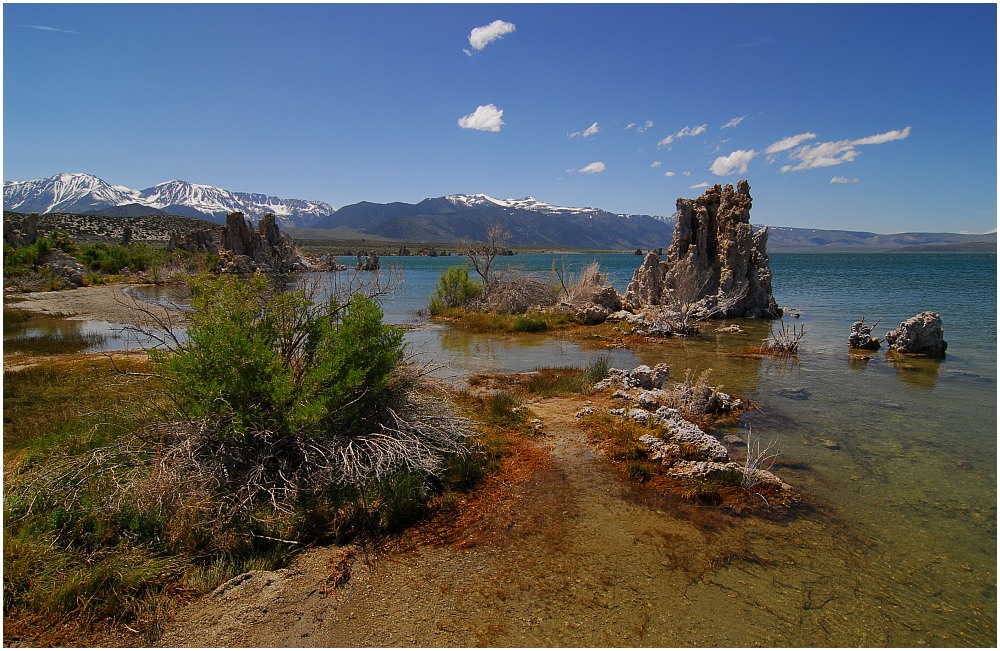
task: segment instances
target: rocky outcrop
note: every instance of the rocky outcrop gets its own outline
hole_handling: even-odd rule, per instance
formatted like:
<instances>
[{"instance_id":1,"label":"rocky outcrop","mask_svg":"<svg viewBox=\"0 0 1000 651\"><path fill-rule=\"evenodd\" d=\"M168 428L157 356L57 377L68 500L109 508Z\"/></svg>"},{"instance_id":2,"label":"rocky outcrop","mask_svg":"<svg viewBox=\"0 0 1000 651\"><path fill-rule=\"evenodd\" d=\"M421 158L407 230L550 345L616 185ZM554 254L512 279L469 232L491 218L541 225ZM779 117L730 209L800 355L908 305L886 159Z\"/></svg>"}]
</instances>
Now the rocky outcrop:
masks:
<instances>
[{"instance_id":1,"label":"rocky outcrop","mask_svg":"<svg viewBox=\"0 0 1000 651\"><path fill-rule=\"evenodd\" d=\"M50 249L38 262L38 268L47 269L52 276L63 279L65 283L74 287L82 286L87 270L76 259L59 249Z\"/></svg>"},{"instance_id":2,"label":"rocky outcrop","mask_svg":"<svg viewBox=\"0 0 1000 651\"><path fill-rule=\"evenodd\" d=\"M877 325L878 321L871 326L866 325L863 317L861 320L853 323L851 327L851 332L848 338L848 347L861 350L878 350L882 344L877 337L872 337L872 330Z\"/></svg>"},{"instance_id":3,"label":"rocky outcrop","mask_svg":"<svg viewBox=\"0 0 1000 651\"><path fill-rule=\"evenodd\" d=\"M585 298L575 297L568 297L554 307L558 311L572 314L577 320L586 325L596 325L605 322L611 314L621 311L622 307L621 299L616 290L610 286L606 286L589 293Z\"/></svg>"},{"instance_id":4,"label":"rocky outcrop","mask_svg":"<svg viewBox=\"0 0 1000 651\"><path fill-rule=\"evenodd\" d=\"M207 227L194 229L182 232L172 232L167 245L168 250L172 250L179 249L194 253L200 252L219 253L218 230L215 228Z\"/></svg>"},{"instance_id":5,"label":"rocky outcrop","mask_svg":"<svg viewBox=\"0 0 1000 651\"><path fill-rule=\"evenodd\" d=\"M769 260L766 252L767 228L755 233L750 223L751 198L747 181L743 180L736 185L715 186L696 199L677 199L677 223L664 261L655 251L648 253L628 286L623 301L627 308L635 310L650 306L664 306L702 318L713 316L724 317L777 318L782 313L773 296Z\"/></svg>"},{"instance_id":6,"label":"rocky outcrop","mask_svg":"<svg viewBox=\"0 0 1000 651\"><path fill-rule=\"evenodd\" d=\"M608 376L595 384L593 388L597 391L603 391L616 386L626 389L643 389L647 390L662 389L670 377L670 367L666 364L660 363L651 368L647 365L642 365L630 370L611 368Z\"/></svg>"},{"instance_id":7,"label":"rocky outcrop","mask_svg":"<svg viewBox=\"0 0 1000 651\"><path fill-rule=\"evenodd\" d=\"M220 273L287 273L309 269L310 265L302 256L289 237L280 233L273 214L267 214L259 222L257 231L253 230L241 212L229 213L221 235L218 252L220 257L219 268Z\"/></svg>"},{"instance_id":8,"label":"rocky outcrop","mask_svg":"<svg viewBox=\"0 0 1000 651\"><path fill-rule=\"evenodd\" d=\"M3 237L4 241L14 247L34 244L38 237L38 228L39 216L36 212L29 215L23 215L16 213L11 213L5 212L3 223Z\"/></svg>"},{"instance_id":9,"label":"rocky outcrop","mask_svg":"<svg viewBox=\"0 0 1000 651\"><path fill-rule=\"evenodd\" d=\"M931 357L943 357L948 343L944 340L942 319L936 312L926 311L902 322L897 329L887 332L886 341L890 351L908 354L923 355Z\"/></svg>"},{"instance_id":10,"label":"rocky outcrop","mask_svg":"<svg viewBox=\"0 0 1000 651\"><path fill-rule=\"evenodd\" d=\"M356 270L363 271L376 271L380 269L380 263L378 254L374 251L371 251L365 256L364 252L358 252Z\"/></svg>"}]
</instances>

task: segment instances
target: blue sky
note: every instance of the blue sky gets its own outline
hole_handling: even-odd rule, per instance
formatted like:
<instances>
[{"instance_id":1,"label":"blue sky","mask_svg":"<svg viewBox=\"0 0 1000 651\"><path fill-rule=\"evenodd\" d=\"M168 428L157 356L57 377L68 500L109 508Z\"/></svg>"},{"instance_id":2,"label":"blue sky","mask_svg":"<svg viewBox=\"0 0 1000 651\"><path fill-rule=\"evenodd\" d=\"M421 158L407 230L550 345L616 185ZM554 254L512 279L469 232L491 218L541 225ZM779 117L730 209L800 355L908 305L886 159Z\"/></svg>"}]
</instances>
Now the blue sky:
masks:
<instances>
[{"instance_id":1,"label":"blue sky","mask_svg":"<svg viewBox=\"0 0 1000 651\"><path fill-rule=\"evenodd\" d=\"M89 172L113 184L139 188L174 179L342 205L362 201L413 201L454 193L486 193L503 199L530 196L559 205L598 207L617 212L672 214L677 197L697 197L706 185L749 179L754 199L753 222L774 225L875 231L988 231L997 227L997 5L610 5L458 4L436 5L62 5L4 4L4 180L27 180L65 172Z\"/></svg>"}]
</instances>

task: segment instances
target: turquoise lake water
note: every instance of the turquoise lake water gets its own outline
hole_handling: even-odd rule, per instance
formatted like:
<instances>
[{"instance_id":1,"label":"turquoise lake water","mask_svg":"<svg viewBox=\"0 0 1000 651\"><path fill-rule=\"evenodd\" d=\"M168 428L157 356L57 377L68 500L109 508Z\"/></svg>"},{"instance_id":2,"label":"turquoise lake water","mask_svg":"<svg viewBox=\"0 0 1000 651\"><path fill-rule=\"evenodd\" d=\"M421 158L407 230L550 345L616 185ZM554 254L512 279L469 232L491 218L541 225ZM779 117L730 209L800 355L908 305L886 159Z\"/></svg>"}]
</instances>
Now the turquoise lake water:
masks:
<instances>
[{"instance_id":1,"label":"turquoise lake water","mask_svg":"<svg viewBox=\"0 0 1000 651\"><path fill-rule=\"evenodd\" d=\"M459 374L474 370L521 371L548 366L582 366L605 354L619 367L668 362L678 377L687 369L713 369L713 377L729 391L753 398L761 408L746 415L734 433L751 424L755 435L777 439L787 467L778 474L828 507L828 520L814 528L799 527L782 542L770 541L771 552L803 569L797 581L788 578L791 602L823 585L825 620L801 631L801 645L922 646L996 646L997 264L996 254L771 254L773 285L778 304L801 314L784 322L806 329L797 360L778 362L733 355L768 337L768 324L760 321L738 321L748 335L715 334L711 327L700 337L674 339L628 351L582 350L576 345L539 336L501 337L458 333L434 325L409 332L410 346ZM948 347L944 360L897 357L884 352L854 354L845 346L852 322L864 316L869 324L882 319L874 333L881 338L902 321L927 309L941 314ZM427 323L417 312L426 306L441 268L463 262L460 258L384 258L384 265L399 264L406 272L401 293L385 305L388 320L399 323ZM621 292L642 258L636 255L515 255L502 263L546 274L554 262L573 272L595 259Z\"/></svg>"},{"instance_id":2,"label":"turquoise lake water","mask_svg":"<svg viewBox=\"0 0 1000 651\"><path fill-rule=\"evenodd\" d=\"M775 470L819 507L796 522L776 525L747 520L745 527L759 529L760 542L754 552L764 568L736 576L750 594L767 595L766 611L793 629L774 639L786 646L996 646L997 494L997 262L996 254L771 254L776 301L801 316L784 321L806 330L797 359L782 361L754 359L738 353L768 337L768 322L737 320L747 335L717 334L714 323L698 336L642 345L633 350L597 350L542 335L506 336L472 335L430 323L423 314L441 270L464 262L460 257L385 257L382 266L402 270L402 286L383 303L387 322L412 326L405 336L420 361L441 366L434 374L457 381L475 371L517 372L555 366L583 366L604 355L619 369L666 361L677 378L687 369L712 370L714 381L729 392L752 398L760 407L720 434L741 432L750 425L755 435L778 441L782 465ZM875 334L880 337L906 319L928 309L941 314L948 347L944 360L898 357L885 352L853 353L845 346L852 322L864 316L869 324L881 318ZM572 274L596 259L617 289L622 292L642 258L634 255L542 254L501 258L499 264L547 275L554 262ZM719 622L730 631L752 630L748 622ZM747 599L747 613L760 611Z\"/></svg>"}]
</instances>

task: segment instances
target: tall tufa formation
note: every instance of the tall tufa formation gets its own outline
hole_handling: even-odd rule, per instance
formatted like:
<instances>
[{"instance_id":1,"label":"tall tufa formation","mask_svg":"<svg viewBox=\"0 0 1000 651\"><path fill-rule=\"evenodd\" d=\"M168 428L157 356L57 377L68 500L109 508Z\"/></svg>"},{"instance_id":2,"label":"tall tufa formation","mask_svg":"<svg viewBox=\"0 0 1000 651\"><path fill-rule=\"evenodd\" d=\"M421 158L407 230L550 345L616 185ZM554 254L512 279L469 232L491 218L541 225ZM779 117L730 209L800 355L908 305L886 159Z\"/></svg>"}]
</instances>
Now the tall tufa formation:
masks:
<instances>
[{"instance_id":1,"label":"tall tufa formation","mask_svg":"<svg viewBox=\"0 0 1000 651\"><path fill-rule=\"evenodd\" d=\"M222 231L219 247L220 262L219 271L225 273L252 273L258 271L269 273L287 273L310 268L290 239L285 235L280 233L273 214L267 214L260 220L257 231L253 231L241 212L234 212L227 215L226 225Z\"/></svg>"},{"instance_id":2,"label":"tall tufa formation","mask_svg":"<svg viewBox=\"0 0 1000 651\"><path fill-rule=\"evenodd\" d=\"M698 313L702 316L762 318L778 318L782 313L773 296L769 260L766 252L767 228L755 233L750 223L751 196L749 183L742 179L736 187L716 185L698 199L677 199L677 223L664 262L655 251L648 253L628 287L623 301L628 308L635 310L651 305Z\"/></svg>"}]
</instances>

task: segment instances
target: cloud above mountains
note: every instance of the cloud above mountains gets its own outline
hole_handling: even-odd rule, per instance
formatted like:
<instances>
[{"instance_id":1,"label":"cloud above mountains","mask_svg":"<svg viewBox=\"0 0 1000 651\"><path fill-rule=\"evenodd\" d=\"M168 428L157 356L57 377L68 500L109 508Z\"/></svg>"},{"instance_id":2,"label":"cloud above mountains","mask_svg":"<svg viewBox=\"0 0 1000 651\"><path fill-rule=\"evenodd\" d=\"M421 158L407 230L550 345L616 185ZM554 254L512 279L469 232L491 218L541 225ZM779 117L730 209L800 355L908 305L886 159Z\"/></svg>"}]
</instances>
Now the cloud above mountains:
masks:
<instances>
[{"instance_id":1,"label":"cloud above mountains","mask_svg":"<svg viewBox=\"0 0 1000 651\"><path fill-rule=\"evenodd\" d=\"M753 150L737 150L726 156L717 157L710 167L710 171L719 176L726 176L735 172L742 174L746 172L750 161L758 154Z\"/></svg>"},{"instance_id":2,"label":"cloud above mountains","mask_svg":"<svg viewBox=\"0 0 1000 651\"><path fill-rule=\"evenodd\" d=\"M797 171L829 167L853 161L862 153L856 148L861 146L881 144L907 138L910 134L912 128L908 126L901 130L892 130L887 132L853 140L843 140L822 142L810 145L803 145L789 153L789 158L797 163L783 166L780 172Z\"/></svg>"}]
</instances>

